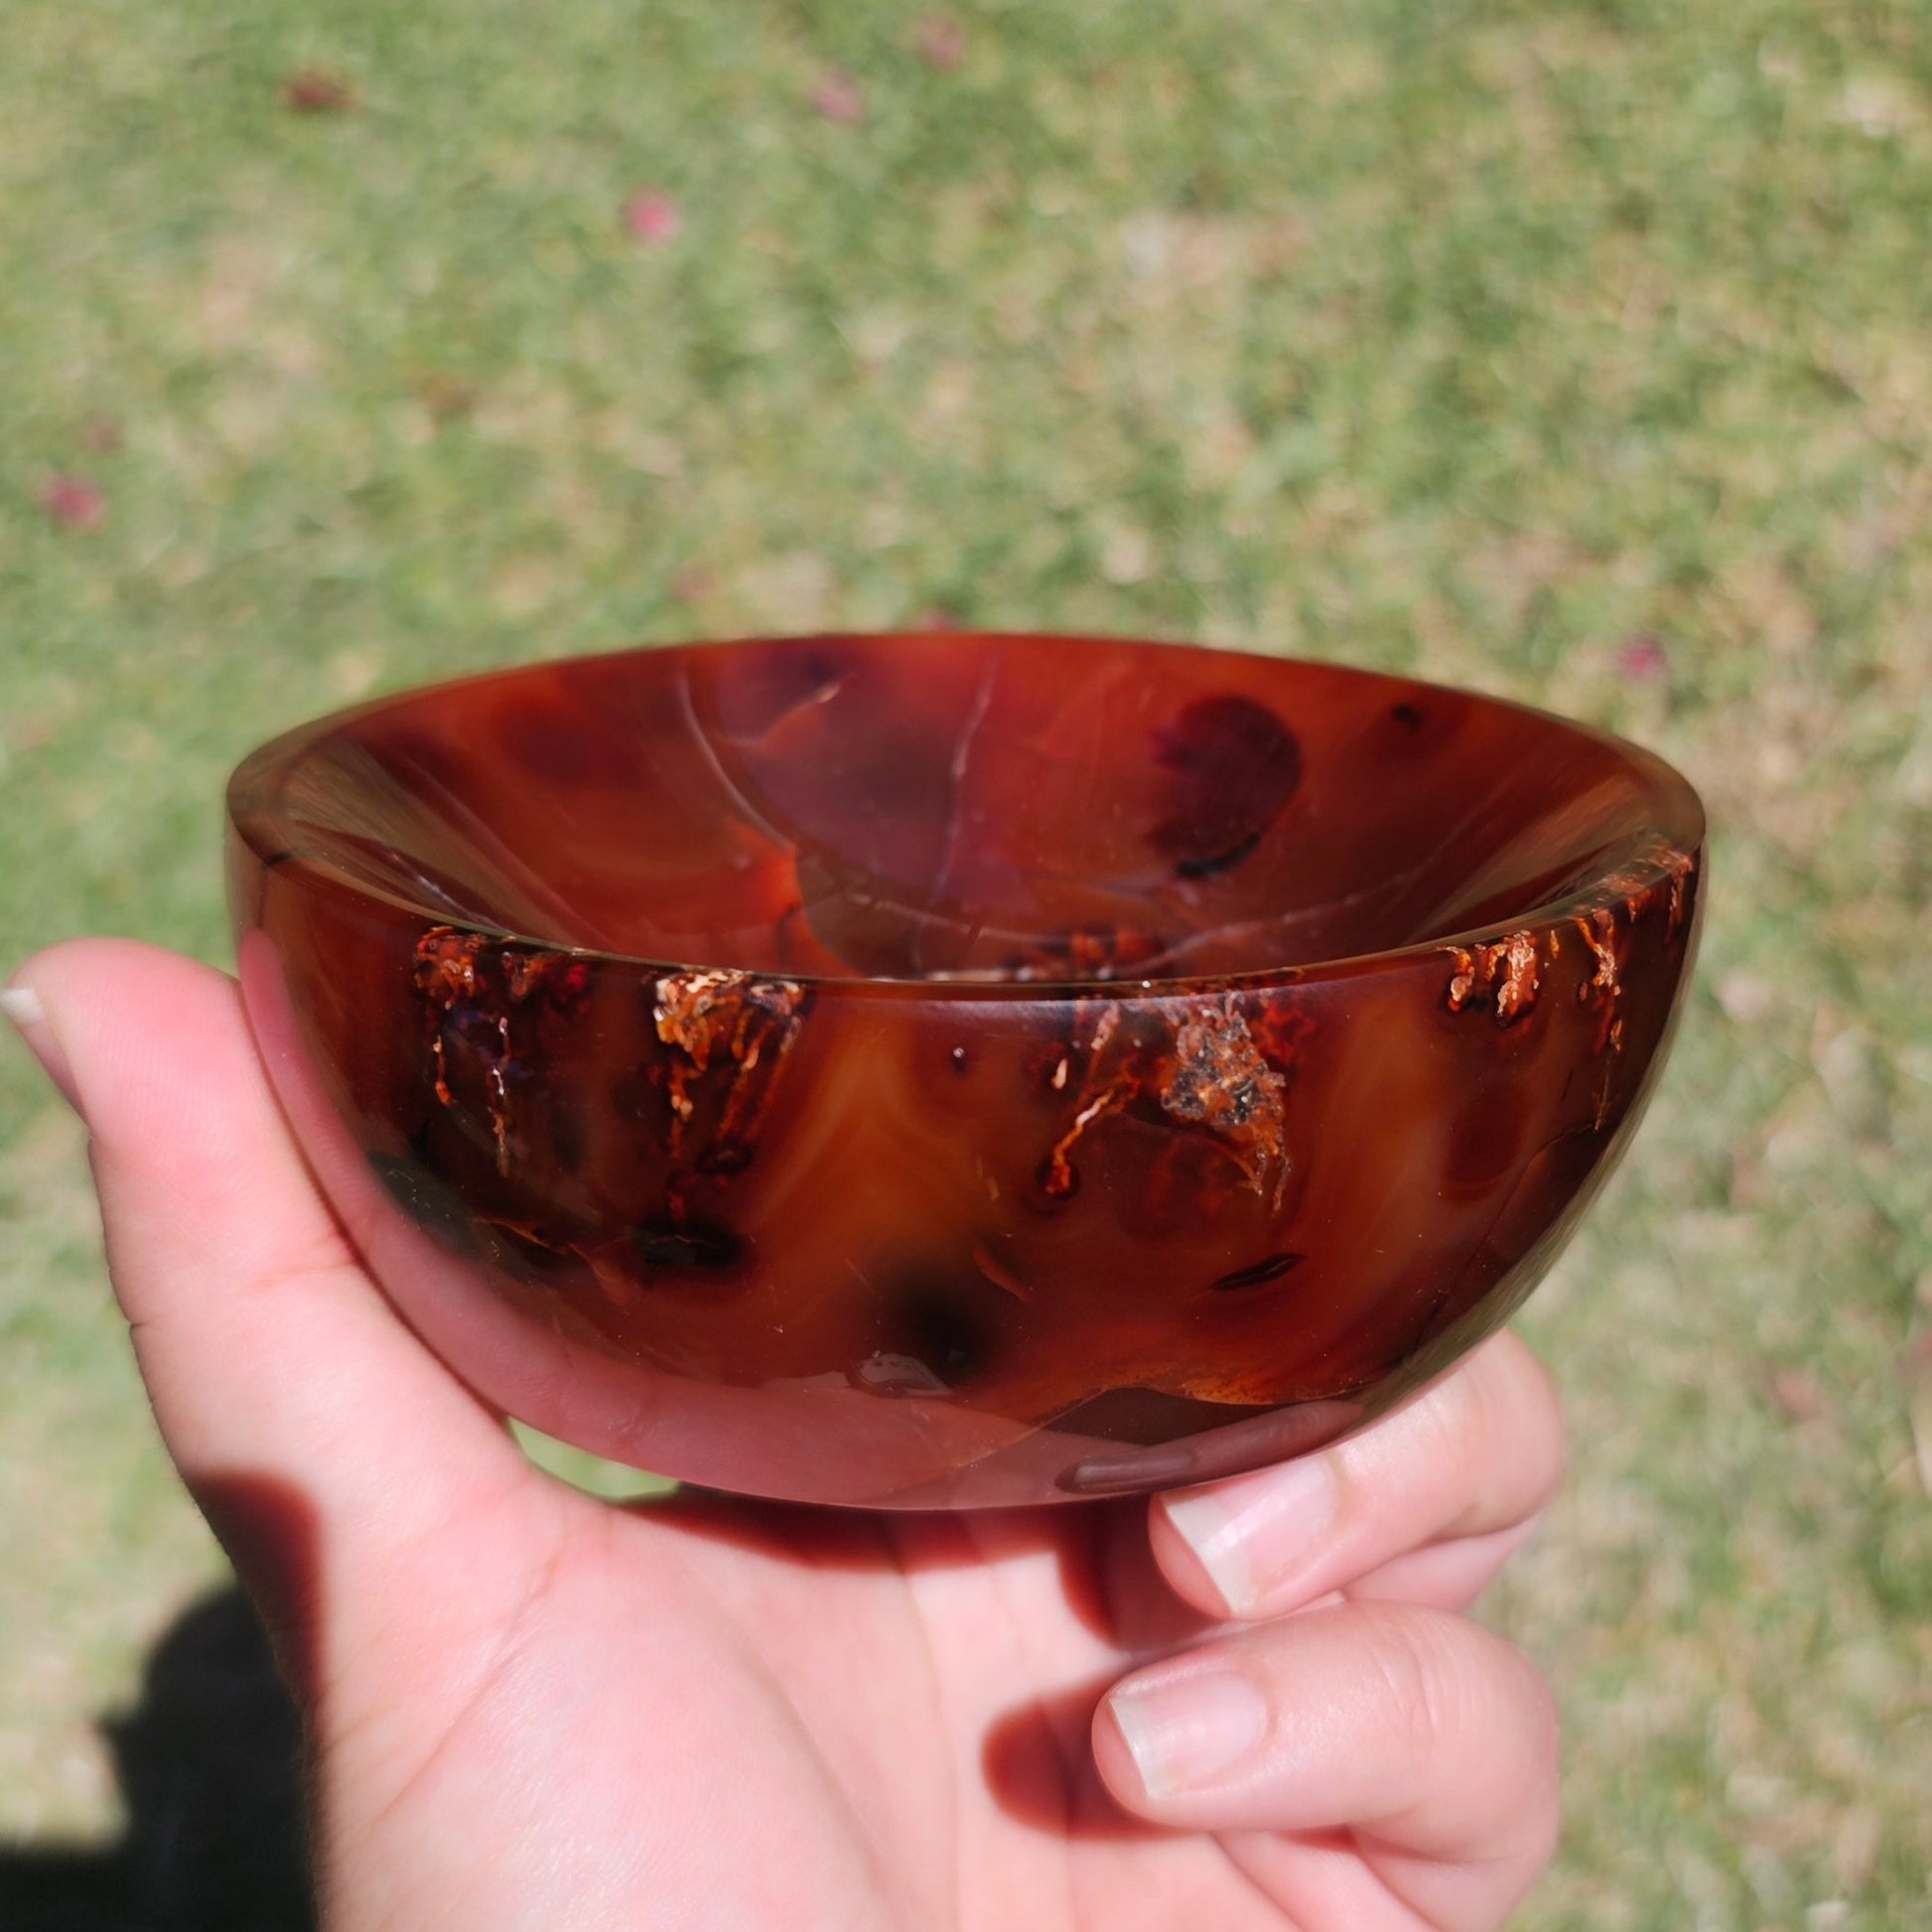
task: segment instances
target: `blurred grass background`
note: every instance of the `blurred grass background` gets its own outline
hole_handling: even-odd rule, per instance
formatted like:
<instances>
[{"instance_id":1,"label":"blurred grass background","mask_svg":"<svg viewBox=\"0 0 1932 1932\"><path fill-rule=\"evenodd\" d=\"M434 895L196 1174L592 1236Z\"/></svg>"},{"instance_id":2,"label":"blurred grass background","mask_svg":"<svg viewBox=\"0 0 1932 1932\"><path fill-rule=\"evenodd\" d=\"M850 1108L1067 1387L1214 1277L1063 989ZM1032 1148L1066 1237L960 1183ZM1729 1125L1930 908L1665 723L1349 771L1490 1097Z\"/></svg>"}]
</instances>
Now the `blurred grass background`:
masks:
<instances>
[{"instance_id":1,"label":"blurred grass background","mask_svg":"<svg viewBox=\"0 0 1932 1932\"><path fill-rule=\"evenodd\" d=\"M1634 1159L1523 1324L1565 1384L1576 1442L1568 1494L1491 1608L1554 1676L1568 1719L1568 1843L1523 1926L1880 1932L1932 1923L1932 1360L1912 1347L1932 1323L1932 39L1921 0L963 0L943 19L884 0L5 0L0 39L0 911L11 952L82 930L126 930L226 959L215 853L222 776L264 735L327 706L442 673L633 639L921 621L1145 631L1411 669L1546 703L1635 735L1682 764L1714 810L1712 913L1693 1013ZM0 1838L31 1844L111 1831L116 1793L91 1718L132 1696L144 1651L219 1563L160 1457L104 1288L78 1132L10 1050L0 1076Z\"/></svg>"}]
</instances>

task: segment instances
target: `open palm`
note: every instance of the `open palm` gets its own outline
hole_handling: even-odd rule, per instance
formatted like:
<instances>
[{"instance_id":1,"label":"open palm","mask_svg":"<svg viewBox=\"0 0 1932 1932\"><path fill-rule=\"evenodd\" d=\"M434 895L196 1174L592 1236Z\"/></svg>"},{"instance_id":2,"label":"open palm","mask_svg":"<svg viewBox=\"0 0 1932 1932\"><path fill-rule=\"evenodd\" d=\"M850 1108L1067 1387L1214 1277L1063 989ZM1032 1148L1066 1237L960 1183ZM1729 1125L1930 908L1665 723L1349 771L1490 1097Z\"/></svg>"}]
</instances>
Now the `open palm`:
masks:
<instances>
[{"instance_id":1,"label":"open palm","mask_svg":"<svg viewBox=\"0 0 1932 1932\"><path fill-rule=\"evenodd\" d=\"M264 1611L308 1724L324 1922L333 1928L733 1928L1025 1932L1182 1927L1357 1932L1497 1926L1549 1857L1555 1826L1554 1733L1545 1693L1524 1660L1459 1615L1548 1500L1561 1454L1553 1401L1528 1354L1501 1337L1420 1401L1322 1456L1154 1500L976 1515L859 1515L686 1493L626 1510L585 1498L531 1469L495 1418L419 1345L366 1277L281 1126L227 979L154 948L94 940L53 949L23 968L8 1006L88 1122L113 1274L166 1442Z\"/></svg>"}]
</instances>

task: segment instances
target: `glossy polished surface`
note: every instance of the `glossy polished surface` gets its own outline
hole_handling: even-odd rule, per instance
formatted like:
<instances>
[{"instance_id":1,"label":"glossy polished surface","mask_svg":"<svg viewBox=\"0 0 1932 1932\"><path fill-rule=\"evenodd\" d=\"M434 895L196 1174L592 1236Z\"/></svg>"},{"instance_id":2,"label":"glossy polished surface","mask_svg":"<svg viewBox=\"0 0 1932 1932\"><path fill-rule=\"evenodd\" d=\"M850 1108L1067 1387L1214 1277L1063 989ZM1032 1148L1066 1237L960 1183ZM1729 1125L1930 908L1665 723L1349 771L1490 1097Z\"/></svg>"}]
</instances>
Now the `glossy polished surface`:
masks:
<instances>
[{"instance_id":1,"label":"glossy polished surface","mask_svg":"<svg viewBox=\"0 0 1932 1932\"><path fill-rule=\"evenodd\" d=\"M1370 1419L1504 1319L1542 1274L1628 1137L1667 1040L1695 943L1704 816L1682 779L1636 748L1540 714L1424 684L1286 660L1083 638L925 636L821 638L636 652L532 667L403 696L302 730L256 753L231 783L230 881L244 993L266 1063L325 1187L405 1315L489 1402L591 1450L712 1485L819 1501L916 1506L1011 1503L1160 1486L1274 1460Z\"/></svg>"}]
</instances>

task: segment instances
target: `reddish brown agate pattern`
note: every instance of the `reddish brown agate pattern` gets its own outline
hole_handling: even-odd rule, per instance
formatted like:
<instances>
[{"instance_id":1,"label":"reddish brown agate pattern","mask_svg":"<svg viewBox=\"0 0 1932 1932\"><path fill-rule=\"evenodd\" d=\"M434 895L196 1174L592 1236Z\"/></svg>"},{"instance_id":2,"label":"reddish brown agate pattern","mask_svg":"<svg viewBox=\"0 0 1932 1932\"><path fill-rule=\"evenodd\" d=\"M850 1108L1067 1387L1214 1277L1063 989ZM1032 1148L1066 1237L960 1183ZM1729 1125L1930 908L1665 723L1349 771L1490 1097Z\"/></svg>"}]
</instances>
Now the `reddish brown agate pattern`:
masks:
<instances>
[{"instance_id":1,"label":"reddish brown agate pattern","mask_svg":"<svg viewBox=\"0 0 1932 1932\"><path fill-rule=\"evenodd\" d=\"M719 1486L829 1501L917 1505L1024 1501L1179 1481L1288 1454L1370 1418L1505 1318L1548 1264L1625 1141L1660 1062L1695 941L1704 819L1690 788L1649 755L1577 726L1467 694L1316 664L1084 638L837 637L637 652L523 669L396 698L308 728L257 753L232 782L231 882L245 996L267 1062L326 1188L404 1313L488 1400L584 1447Z\"/></svg>"}]
</instances>

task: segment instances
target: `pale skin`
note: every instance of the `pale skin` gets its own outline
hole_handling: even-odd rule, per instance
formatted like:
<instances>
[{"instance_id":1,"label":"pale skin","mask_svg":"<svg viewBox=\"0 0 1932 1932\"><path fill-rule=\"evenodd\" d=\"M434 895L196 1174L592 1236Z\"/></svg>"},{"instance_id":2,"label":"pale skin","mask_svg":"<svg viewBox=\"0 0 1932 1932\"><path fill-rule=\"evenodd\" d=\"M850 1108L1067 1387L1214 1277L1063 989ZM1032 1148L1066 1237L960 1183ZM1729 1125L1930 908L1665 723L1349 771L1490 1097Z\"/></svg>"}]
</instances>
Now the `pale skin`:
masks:
<instances>
[{"instance_id":1,"label":"pale skin","mask_svg":"<svg viewBox=\"0 0 1932 1932\"><path fill-rule=\"evenodd\" d=\"M166 1445L263 1608L310 1734L317 1882L329 1932L635 1928L658 1932L1469 1932L1502 1924L1552 1853L1557 1818L1556 1731L1547 1693L1527 1660L1463 1614L1545 1506L1560 1474L1561 1429L1547 1379L1518 1341L1497 1336L1421 1399L1320 1455L1183 1493L1029 1512L919 1516L827 1512L687 1492L670 1503L622 1510L570 1491L528 1467L496 1417L425 1351L374 1287L311 1181L261 1075L231 981L207 968L131 941L76 941L37 955L15 976L5 1006L87 1124L112 1275Z\"/></svg>"}]
</instances>

